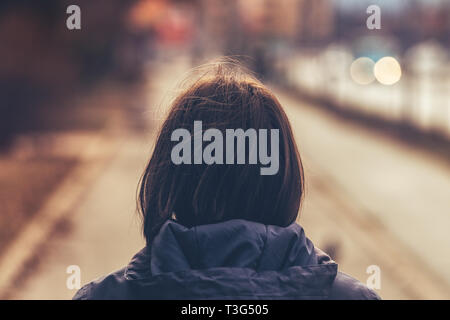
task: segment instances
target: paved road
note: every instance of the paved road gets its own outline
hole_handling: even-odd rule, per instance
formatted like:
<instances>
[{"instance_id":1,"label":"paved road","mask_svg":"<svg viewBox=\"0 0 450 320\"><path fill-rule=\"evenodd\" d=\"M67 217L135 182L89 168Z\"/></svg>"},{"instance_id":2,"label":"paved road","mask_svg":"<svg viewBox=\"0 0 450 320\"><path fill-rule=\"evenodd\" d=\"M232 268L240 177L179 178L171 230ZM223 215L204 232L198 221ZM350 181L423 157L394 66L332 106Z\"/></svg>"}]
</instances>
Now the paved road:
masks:
<instances>
[{"instance_id":1,"label":"paved road","mask_svg":"<svg viewBox=\"0 0 450 320\"><path fill-rule=\"evenodd\" d=\"M291 96L279 92L279 97L287 112L294 129L306 170L307 184L309 188L303 213L304 221L300 220L313 239L321 245L336 242L341 244L337 259L343 270L355 275L361 280L368 278L366 267L373 264L380 266L383 275L381 294L385 297L414 298L449 298L450 268L450 238L448 233L450 200L450 166L431 155L403 144L379 133L367 130L337 119L319 108L303 103Z\"/></svg>"},{"instance_id":2,"label":"paved road","mask_svg":"<svg viewBox=\"0 0 450 320\"><path fill-rule=\"evenodd\" d=\"M282 92L276 91L291 120L306 170L307 194L299 222L305 227L307 233L317 245L328 251L336 258L342 270L365 282L368 276L365 269L371 265L379 265L381 272L381 287L378 291L383 298L449 298L450 262L450 237L447 232L450 222L449 209L450 171L449 166L423 152L401 144L384 136L338 120L318 109ZM64 299L73 297L74 291L66 288L66 266L75 264L81 267L83 284L103 274L111 272L126 264L135 251L143 245L135 212L135 194L137 182L149 153L153 131L144 135L124 135L118 151L95 184L89 187L88 196L82 200L71 216L67 234L56 237L47 248L34 272L14 294L12 298L41 299L53 298ZM177 63L167 63L159 66L159 71L154 70L153 77L149 80L147 102L150 110L144 114L156 124L164 112L164 104L163 93L170 89L188 65L182 61Z\"/></svg>"}]
</instances>

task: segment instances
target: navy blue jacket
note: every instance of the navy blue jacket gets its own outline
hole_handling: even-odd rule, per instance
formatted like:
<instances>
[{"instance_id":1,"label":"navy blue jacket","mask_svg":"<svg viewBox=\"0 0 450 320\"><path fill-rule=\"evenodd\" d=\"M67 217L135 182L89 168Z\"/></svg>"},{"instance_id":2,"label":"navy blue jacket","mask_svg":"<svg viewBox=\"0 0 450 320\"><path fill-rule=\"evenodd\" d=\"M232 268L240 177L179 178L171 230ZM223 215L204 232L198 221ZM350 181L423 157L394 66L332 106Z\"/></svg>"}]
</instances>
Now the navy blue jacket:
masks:
<instances>
[{"instance_id":1,"label":"navy blue jacket","mask_svg":"<svg viewBox=\"0 0 450 320\"><path fill-rule=\"evenodd\" d=\"M330 257L315 247L311 241L306 237L302 227L295 223L285 228L260 224L243 220L232 220L221 223L187 228L170 219L163 226L151 245L146 247L135 255L127 267L87 284L76 293L73 299L380 299L377 294L357 280L338 271L338 266Z\"/></svg>"}]
</instances>

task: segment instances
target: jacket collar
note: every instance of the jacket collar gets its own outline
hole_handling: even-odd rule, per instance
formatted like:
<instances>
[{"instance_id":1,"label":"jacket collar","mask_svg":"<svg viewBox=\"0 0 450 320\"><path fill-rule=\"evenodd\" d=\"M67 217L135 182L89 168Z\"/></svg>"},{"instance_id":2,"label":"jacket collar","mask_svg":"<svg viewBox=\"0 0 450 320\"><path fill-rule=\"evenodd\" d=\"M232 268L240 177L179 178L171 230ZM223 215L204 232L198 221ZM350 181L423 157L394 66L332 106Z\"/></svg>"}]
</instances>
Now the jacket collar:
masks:
<instances>
[{"instance_id":1,"label":"jacket collar","mask_svg":"<svg viewBox=\"0 0 450 320\"><path fill-rule=\"evenodd\" d=\"M157 275L189 270L202 270L214 268L244 268L254 270L258 272L267 271L280 271L295 266L302 266L335 265L334 261L319 249L315 248L313 244L305 235L303 228L295 222L287 227L270 226L244 220L237 219L220 223L187 228L173 220L167 221L163 226L151 245L144 248L134 256L125 270L125 279L142 279Z\"/></svg>"}]
</instances>

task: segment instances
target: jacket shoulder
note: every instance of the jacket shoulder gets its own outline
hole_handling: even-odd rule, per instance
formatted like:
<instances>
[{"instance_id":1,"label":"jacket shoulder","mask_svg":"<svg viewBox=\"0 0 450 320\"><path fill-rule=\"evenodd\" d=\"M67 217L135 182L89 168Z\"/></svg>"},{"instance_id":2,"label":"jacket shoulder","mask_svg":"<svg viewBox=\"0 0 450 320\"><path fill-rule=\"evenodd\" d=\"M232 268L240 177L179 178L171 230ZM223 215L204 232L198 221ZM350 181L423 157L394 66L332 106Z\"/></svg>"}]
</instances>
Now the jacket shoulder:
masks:
<instances>
[{"instance_id":1,"label":"jacket shoulder","mask_svg":"<svg viewBox=\"0 0 450 320\"><path fill-rule=\"evenodd\" d=\"M89 300L96 299L94 300L109 299L122 299L123 297L119 296L128 291L126 287L126 283L124 275L125 267L115 272L92 281L79 289L72 299L75 300Z\"/></svg>"},{"instance_id":2,"label":"jacket shoulder","mask_svg":"<svg viewBox=\"0 0 450 320\"><path fill-rule=\"evenodd\" d=\"M373 290L369 288L364 284L358 280L342 272L338 272L331 288L329 299L332 300L381 300L380 296Z\"/></svg>"}]
</instances>

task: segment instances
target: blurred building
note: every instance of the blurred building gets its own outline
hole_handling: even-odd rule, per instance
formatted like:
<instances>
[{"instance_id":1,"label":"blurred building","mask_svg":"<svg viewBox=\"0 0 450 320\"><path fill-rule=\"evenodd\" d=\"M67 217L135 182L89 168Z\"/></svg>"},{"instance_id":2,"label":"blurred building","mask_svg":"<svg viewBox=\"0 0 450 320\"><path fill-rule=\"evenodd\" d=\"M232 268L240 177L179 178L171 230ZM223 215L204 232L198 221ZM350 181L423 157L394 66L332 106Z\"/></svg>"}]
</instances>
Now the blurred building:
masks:
<instances>
[{"instance_id":1,"label":"blurred building","mask_svg":"<svg viewBox=\"0 0 450 320\"><path fill-rule=\"evenodd\" d=\"M138 78L142 61L137 53L142 51L142 38L126 26L126 16L130 7L136 1L118 0L90 0L66 1L52 0L40 2L29 0L3 0L0 4L0 42L2 46L0 54L0 148L7 146L15 134L25 131L46 130L45 124L56 108L68 107L68 103L79 90L84 90L107 76L128 81ZM67 13L66 8L72 4L77 4L81 9L81 30L68 30L66 26ZM57 127L54 122L50 127Z\"/></svg>"},{"instance_id":2,"label":"blurred building","mask_svg":"<svg viewBox=\"0 0 450 320\"><path fill-rule=\"evenodd\" d=\"M297 39L303 41L309 41L320 42L329 39L333 33L334 23L334 9L330 0L316 0L312 1L306 0L285 0L281 1L273 0L248 0L240 2L241 14L243 20L247 22L252 32L261 33L272 38L293 39Z\"/></svg>"},{"instance_id":3,"label":"blurred building","mask_svg":"<svg viewBox=\"0 0 450 320\"><path fill-rule=\"evenodd\" d=\"M334 8L330 0L314 0L316 1L300 0L298 5L300 13L298 18L299 22L299 39L302 43L321 44L330 41L334 34L336 21Z\"/></svg>"}]
</instances>

